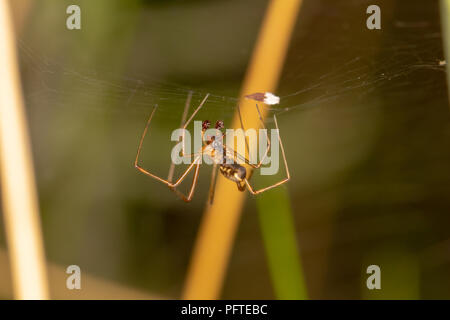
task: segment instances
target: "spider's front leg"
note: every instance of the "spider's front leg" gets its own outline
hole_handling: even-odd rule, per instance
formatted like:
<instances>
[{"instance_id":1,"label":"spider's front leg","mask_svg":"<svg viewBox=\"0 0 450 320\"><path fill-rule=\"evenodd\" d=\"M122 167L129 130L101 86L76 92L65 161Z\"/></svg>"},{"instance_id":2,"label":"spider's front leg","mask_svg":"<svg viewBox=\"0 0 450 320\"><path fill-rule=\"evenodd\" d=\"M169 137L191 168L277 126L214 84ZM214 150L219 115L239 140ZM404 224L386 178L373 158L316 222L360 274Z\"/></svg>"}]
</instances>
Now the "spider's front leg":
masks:
<instances>
[{"instance_id":1,"label":"spider's front leg","mask_svg":"<svg viewBox=\"0 0 450 320\"><path fill-rule=\"evenodd\" d=\"M180 130L181 128L183 133L181 138L183 143L181 153L181 157L185 158L195 156L200 153L189 154L185 154L185 131L187 127L194 117L203 106L210 95L207 93L199 105L194 111L187 121L186 120L192 97L192 91L189 91L188 97L187 97L180 125ZM167 180L171 182L172 180L175 168L175 164L171 163L169 170L168 176ZM202 133L202 141L203 139L203 131Z\"/></svg>"}]
</instances>

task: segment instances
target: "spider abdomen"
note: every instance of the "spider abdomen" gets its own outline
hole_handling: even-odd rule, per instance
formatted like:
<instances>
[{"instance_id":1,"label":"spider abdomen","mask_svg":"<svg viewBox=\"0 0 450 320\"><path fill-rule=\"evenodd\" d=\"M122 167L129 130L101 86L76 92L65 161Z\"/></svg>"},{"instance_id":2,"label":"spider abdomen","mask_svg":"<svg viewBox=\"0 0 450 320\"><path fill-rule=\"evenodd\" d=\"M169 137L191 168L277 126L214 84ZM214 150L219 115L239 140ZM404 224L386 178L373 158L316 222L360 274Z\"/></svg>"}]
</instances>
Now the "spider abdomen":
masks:
<instances>
[{"instance_id":1,"label":"spider abdomen","mask_svg":"<svg viewBox=\"0 0 450 320\"><path fill-rule=\"evenodd\" d=\"M246 176L246 168L238 164L223 164L221 165L220 166L220 172L227 178L235 182L240 182L244 180Z\"/></svg>"}]
</instances>

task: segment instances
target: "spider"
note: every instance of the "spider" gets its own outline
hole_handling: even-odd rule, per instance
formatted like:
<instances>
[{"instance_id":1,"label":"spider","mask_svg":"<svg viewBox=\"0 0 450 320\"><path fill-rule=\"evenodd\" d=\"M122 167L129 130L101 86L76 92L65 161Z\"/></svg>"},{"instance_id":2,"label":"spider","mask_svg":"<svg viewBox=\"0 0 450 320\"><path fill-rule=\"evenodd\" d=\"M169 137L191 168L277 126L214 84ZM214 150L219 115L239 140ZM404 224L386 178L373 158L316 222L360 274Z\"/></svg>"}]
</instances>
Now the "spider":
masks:
<instances>
[{"instance_id":1,"label":"spider","mask_svg":"<svg viewBox=\"0 0 450 320\"><path fill-rule=\"evenodd\" d=\"M189 154L184 154L184 147L181 153L181 157L194 157L194 160L174 183L172 179L175 165L172 162L169 172L168 178L164 179L150 172L139 165L139 159L144 139L157 107L157 104L153 109L150 115L140 140L134 165L136 169L149 176L165 184L183 200L188 203L192 200L198 180L202 156L205 155L211 159L213 164L213 169L209 195L210 203L212 203L214 195L214 190L217 168L224 177L236 183L239 191L244 191L247 189L251 194L256 195L286 183L290 179L290 175L282 142L278 134L278 139L282 154L287 177L280 181L269 186L256 190L252 186L249 182L252 175L252 170L247 178L247 169L242 165L238 164L236 160L239 159L254 169L260 168L267 155L270 148L270 141L266 133L267 147L264 155L256 165L251 163L246 157L233 150L229 147L224 145L223 141L224 133L220 130L224 129L224 121L218 120L215 124L215 128L218 132L218 136L207 137L203 139L204 133L210 126L210 121L206 120L202 122L202 137L203 145L197 153ZM208 98L209 94L206 95L187 121L185 121L191 98L193 92L190 92L187 99L181 123L181 128L185 129L205 103ZM194 170L194 174L191 186L187 196L176 189L192 170ZM266 129L257 104L256 106L263 129ZM239 105L238 109L241 128L245 131L242 121ZM277 130L278 126L276 116L274 114L274 121ZM246 147L248 152L248 144L245 138ZM219 154L218 150L222 151L223 154ZM182 138L184 142L184 133Z\"/></svg>"}]
</instances>

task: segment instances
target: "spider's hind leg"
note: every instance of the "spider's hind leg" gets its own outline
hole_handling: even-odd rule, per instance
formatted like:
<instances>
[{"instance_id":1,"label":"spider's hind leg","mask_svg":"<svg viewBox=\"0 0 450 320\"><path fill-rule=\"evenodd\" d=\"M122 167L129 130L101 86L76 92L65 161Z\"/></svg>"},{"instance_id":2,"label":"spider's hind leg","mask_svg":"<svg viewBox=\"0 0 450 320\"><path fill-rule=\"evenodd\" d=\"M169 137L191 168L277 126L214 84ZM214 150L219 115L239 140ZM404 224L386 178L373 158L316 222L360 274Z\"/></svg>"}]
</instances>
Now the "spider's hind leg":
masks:
<instances>
[{"instance_id":1,"label":"spider's hind leg","mask_svg":"<svg viewBox=\"0 0 450 320\"><path fill-rule=\"evenodd\" d=\"M195 168L194 174L192 182L189 193L187 196L178 190L177 191L176 186L168 186L170 190L174 192L181 199L186 202L190 202L192 200L194 193L195 189L197 185L199 174L200 163L196 163Z\"/></svg>"},{"instance_id":2,"label":"spider's hind leg","mask_svg":"<svg viewBox=\"0 0 450 320\"><path fill-rule=\"evenodd\" d=\"M249 182L249 177L248 179L244 179L246 185L250 193L255 194L253 195L259 194L266 191L281 185L289 181L290 179L290 175L284 149L280 135L278 133L278 138L279 144L281 151L285 168L286 172L286 176L287 177L282 180L267 187L258 190L254 190L252 186L251 186ZM277 120L275 115L274 114L274 118L276 129L279 130Z\"/></svg>"}]
</instances>

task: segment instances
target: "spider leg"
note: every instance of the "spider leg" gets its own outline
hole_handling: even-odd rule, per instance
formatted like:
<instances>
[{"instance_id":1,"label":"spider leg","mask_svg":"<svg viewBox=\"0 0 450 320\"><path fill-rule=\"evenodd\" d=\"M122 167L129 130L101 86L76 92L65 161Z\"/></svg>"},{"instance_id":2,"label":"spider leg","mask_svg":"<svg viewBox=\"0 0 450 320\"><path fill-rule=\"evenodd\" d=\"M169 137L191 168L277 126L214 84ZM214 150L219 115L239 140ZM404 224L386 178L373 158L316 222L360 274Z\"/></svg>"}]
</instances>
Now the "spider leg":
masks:
<instances>
[{"instance_id":1,"label":"spider leg","mask_svg":"<svg viewBox=\"0 0 450 320\"><path fill-rule=\"evenodd\" d=\"M187 115L187 113L189 109L190 103L192 96L192 91L189 91L186 101L185 106L182 117L180 125L181 128L186 121ZM175 166L176 165L172 162L170 166L167 180L171 182L173 177ZM183 142L183 147L182 151L183 153L183 157L185 156L184 153L184 140Z\"/></svg>"},{"instance_id":2,"label":"spider leg","mask_svg":"<svg viewBox=\"0 0 450 320\"><path fill-rule=\"evenodd\" d=\"M184 151L185 143L184 144L185 138L185 130L189 124L198 112L201 109L208 98L209 96L209 92L204 98L199 105L194 111L187 121L183 126L182 129L184 129L183 131L182 140L183 142L182 155L184 155ZM202 141L203 139L203 132L202 134Z\"/></svg>"},{"instance_id":3,"label":"spider leg","mask_svg":"<svg viewBox=\"0 0 450 320\"><path fill-rule=\"evenodd\" d=\"M197 113L202 107L208 98L209 94L206 95L200 104L190 117L188 121L186 121L187 115L189 108L192 96L192 91L189 92L185 105L182 118L180 125L181 128L185 129L192 120ZM199 164L197 164L194 174L194 176L190 191L188 196L186 196L174 187L169 187L174 193L186 202L190 202L194 193L199 173ZM183 132L182 140L183 142L183 147L181 153L181 157L187 157L191 158L193 156L201 155L202 152L191 154L184 154L184 141L185 137ZM169 170L168 178L167 180L172 183L173 173L174 175L175 164L171 163ZM203 139L203 131L202 133L202 141Z\"/></svg>"},{"instance_id":4,"label":"spider leg","mask_svg":"<svg viewBox=\"0 0 450 320\"><path fill-rule=\"evenodd\" d=\"M209 97L209 93L207 94L206 94L204 98L199 105L192 114L188 120L184 125L182 128L185 129L187 129L186 128L198 112L201 109L208 98Z\"/></svg>"},{"instance_id":5,"label":"spider leg","mask_svg":"<svg viewBox=\"0 0 450 320\"><path fill-rule=\"evenodd\" d=\"M233 160L238 159L239 159L245 163L246 164L250 166L254 169L258 169L260 166L261 165L257 165L259 166L252 164L248 158L242 155L233 149L225 145L223 145L223 148L226 152L227 156L233 159Z\"/></svg>"},{"instance_id":6,"label":"spider leg","mask_svg":"<svg viewBox=\"0 0 450 320\"><path fill-rule=\"evenodd\" d=\"M194 176L192 182L190 190L188 196L186 196L175 188L169 187L172 191L184 201L186 202L190 202L191 201L194 194L195 189L197 185L199 174L200 163L197 163L195 166Z\"/></svg>"},{"instance_id":7,"label":"spider leg","mask_svg":"<svg viewBox=\"0 0 450 320\"><path fill-rule=\"evenodd\" d=\"M257 165L251 164L249 160L245 157L239 154L235 151L235 156L239 157L242 161L244 161L253 168L256 169L260 168L267 156L271 146L271 143L269 138L267 134L267 129L262 118L260 111L258 107L258 104L256 104L256 108L258 112L259 118L260 120L265 133L267 144L266 150L264 156L262 157ZM238 109L238 113L241 126L241 127L245 134L245 129L243 123L239 104L237 105ZM250 154L248 142L248 137L244 135L244 138L247 151L250 156Z\"/></svg>"},{"instance_id":8,"label":"spider leg","mask_svg":"<svg viewBox=\"0 0 450 320\"><path fill-rule=\"evenodd\" d=\"M152 111L146 124L144 131L140 140L138 148L137 153L135 160L134 165L137 169L138 166L138 162L144 139L148 130L148 128L150 124L154 114L157 108L157 106L156 104Z\"/></svg>"},{"instance_id":9,"label":"spider leg","mask_svg":"<svg viewBox=\"0 0 450 320\"><path fill-rule=\"evenodd\" d=\"M256 169L260 167L267 156L269 151L271 147L271 142L267 134L267 129L262 118L260 111L257 104L256 103L256 108L258 112L259 118L260 120L265 133L267 143L266 150L264 155L260 160L260 161L254 168ZM277 128L278 130L278 127Z\"/></svg>"},{"instance_id":10,"label":"spider leg","mask_svg":"<svg viewBox=\"0 0 450 320\"><path fill-rule=\"evenodd\" d=\"M143 142L154 114L158 106L155 106L148 120L142 136L140 141L134 165L138 170L147 175L165 184L170 188L174 188L180 184L188 174L196 165L199 166L199 160L201 159L201 155L198 155L181 176L177 180L174 184L170 181L162 178L156 175L151 173L139 165L139 158L142 148ZM196 172L199 170L196 168ZM198 178L198 173L197 176Z\"/></svg>"},{"instance_id":11,"label":"spider leg","mask_svg":"<svg viewBox=\"0 0 450 320\"><path fill-rule=\"evenodd\" d=\"M209 195L209 200L210 206L213 202L215 193L215 189L217 173L217 169L218 165L215 163L214 163L212 171L210 186Z\"/></svg>"},{"instance_id":12,"label":"spider leg","mask_svg":"<svg viewBox=\"0 0 450 320\"><path fill-rule=\"evenodd\" d=\"M198 156L194 161L184 172L176 181L177 182L173 183L160 177L156 175L151 173L145 169L140 166L136 162L135 166L138 170L147 175L165 184L171 189L173 189L179 185L193 168L200 165L199 160L200 160L200 156Z\"/></svg>"},{"instance_id":13,"label":"spider leg","mask_svg":"<svg viewBox=\"0 0 450 320\"><path fill-rule=\"evenodd\" d=\"M250 184L247 178L244 179L246 185L250 193L255 194L253 195L259 194L283 184L290 180L290 175L284 149L281 139L280 135L278 135L278 138L283 158L287 177L284 179L267 187L260 189L255 191L251 185ZM278 126L276 117L274 114L274 119L277 130Z\"/></svg>"}]
</instances>

